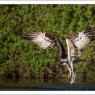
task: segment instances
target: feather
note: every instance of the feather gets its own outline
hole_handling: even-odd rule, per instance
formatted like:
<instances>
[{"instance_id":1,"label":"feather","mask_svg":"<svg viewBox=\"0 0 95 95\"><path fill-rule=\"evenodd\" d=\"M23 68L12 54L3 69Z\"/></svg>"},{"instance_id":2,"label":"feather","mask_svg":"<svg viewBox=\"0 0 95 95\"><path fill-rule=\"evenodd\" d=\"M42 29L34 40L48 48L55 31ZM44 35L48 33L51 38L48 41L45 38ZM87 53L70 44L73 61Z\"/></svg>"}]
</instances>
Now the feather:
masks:
<instances>
[{"instance_id":1,"label":"feather","mask_svg":"<svg viewBox=\"0 0 95 95\"><path fill-rule=\"evenodd\" d=\"M50 47L54 46L55 42L53 41L55 41L55 37L48 33L38 32L34 32L36 33L23 33L23 35L21 35L25 38L30 40L37 45L42 48L45 49L49 47ZM50 37L48 37L49 34Z\"/></svg>"},{"instance_id":2,"label":"feather","mask_svg":"<svg viewBox=\"0 0 95 95\"><path fill-rule=\"evenodd\" d=\"M84 33L86 34L90 41L91 41L95 40L95 31L93 30L89 31L85 31Z\"/></svg>"},{"instance_id":3,"label":"feather","mask_svg":"<svg viewBox=\"0 0 95 95\"><path fill-rule=\"evenodd\" d=\"M68 38L71 39L75 45L79 50L82 50L90 41L94 40L95 36L91 34L94 34L92 33L84 32L81 32L77 33L73 35L72 35Z\"/></svg>"}]
</instances>

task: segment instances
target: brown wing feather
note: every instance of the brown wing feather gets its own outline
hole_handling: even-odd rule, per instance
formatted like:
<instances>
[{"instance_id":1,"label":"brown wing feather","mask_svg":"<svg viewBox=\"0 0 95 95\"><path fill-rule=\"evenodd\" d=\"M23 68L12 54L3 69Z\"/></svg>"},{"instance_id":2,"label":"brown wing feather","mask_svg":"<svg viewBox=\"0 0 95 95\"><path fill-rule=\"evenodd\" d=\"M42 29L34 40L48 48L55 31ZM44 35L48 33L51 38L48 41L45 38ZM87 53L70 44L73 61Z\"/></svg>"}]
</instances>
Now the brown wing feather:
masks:
<instances>
[{"instance_id":1,"label":"brown wing feather","mask_svg":"<svg viewBox=\"0 0 95 95\"><path fill-rule=\"evenodd\" d=\"M54 40L55 37L48 33L49 34L42 32L35 32L31 33L23 33L23 37L27 39L29 39L37 45L44 49L46 49L46 48L54 46L55 43Z\"/></svg>"},{"instance_id":2,"label":"brown wing feather","mask_svg":"<svg viewBox=\"0 0 95 95\"><path fill-rule=\"evenodd\" d=\"M95 31L92 31L88 30L90 31L85 31L73 34L67 37L68 38L72 40L76 47L80 50L82 50L85 46L87 44L91 41L95 40Z\"/></svg>"},{"instance_id":3,"label":"brown wing feather","mask_svg":"<svg viewBox=\"0 0 95 95\"><path fill-rule=\"evenodd\" d=\"M95 40L95 31L93 30L89 30L84 32L88 37L90 40L91 41Z\"/></svg>"}]
</instances>

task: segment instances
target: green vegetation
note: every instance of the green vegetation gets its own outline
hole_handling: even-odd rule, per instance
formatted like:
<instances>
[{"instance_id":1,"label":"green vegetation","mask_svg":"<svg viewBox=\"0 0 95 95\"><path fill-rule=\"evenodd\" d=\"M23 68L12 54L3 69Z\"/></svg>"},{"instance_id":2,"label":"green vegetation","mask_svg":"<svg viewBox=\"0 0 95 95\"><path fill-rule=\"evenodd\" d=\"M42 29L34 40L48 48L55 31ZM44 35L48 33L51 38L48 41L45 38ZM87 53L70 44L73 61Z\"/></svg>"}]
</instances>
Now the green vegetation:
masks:
<instances>
[{"instance_id":1,"label":"green vegetation","mask_svg":"<svg viewBox=\"0 0 95 95\"><path fill-rule=\"evenodd\" d=\"M46 32L50 32L56 36L64 43L64 37L65 37L75 32L78 32L86 30L92 28L90 29L95 29L95 5L0 5L0 79L11 80L29 80L36 79L37 81L44 80L42 81L47 81L53 79L57 81L58 82L62 81L63 82L68 82L67 79L68 71L64 68L57 64L55 59L56 57L56 48L52 49L53 48L44 50L35 45L30 41L28 41L22 38L21 35L24 32L37 32L41 31ZM75 65L77 73L77 76L76 83L82 83L87 82L94 83L95 81L95 45L95 41L86 46L80 59L84 61L77 62Z\"/></svg>"}]
</instances>

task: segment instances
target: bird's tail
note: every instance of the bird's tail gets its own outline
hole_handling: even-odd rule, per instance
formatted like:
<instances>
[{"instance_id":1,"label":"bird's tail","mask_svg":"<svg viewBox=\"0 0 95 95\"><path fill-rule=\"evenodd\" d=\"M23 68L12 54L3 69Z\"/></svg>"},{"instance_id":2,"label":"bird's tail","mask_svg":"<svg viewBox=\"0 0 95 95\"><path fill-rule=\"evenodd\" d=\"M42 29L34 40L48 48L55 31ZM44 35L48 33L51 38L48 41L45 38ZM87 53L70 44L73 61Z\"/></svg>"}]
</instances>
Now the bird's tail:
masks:
<instances>
[{"instance_id":1,"label":"bird's tail","mask_svg":"<svg viewBox=\"0 0 95 95\"><path fill-rule=\"evenodd\" d=\"M95 30L88 30L84 32L90 40L91 41L95 40Z\"/></svg>"}]
</instances>

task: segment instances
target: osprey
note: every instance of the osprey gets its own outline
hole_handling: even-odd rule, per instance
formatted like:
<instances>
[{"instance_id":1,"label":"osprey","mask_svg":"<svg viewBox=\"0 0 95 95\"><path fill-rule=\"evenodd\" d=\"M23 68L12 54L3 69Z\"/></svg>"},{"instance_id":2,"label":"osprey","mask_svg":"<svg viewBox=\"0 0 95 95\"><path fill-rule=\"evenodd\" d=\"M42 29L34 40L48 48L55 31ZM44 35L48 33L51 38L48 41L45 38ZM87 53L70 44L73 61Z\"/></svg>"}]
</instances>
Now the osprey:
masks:
<instances>
[{"instance_id":1,"label":"osprey","mask_svg":"<svg viewBox=\"0 0 95 95\"><path fill-rule=\"evenodd\" d=\"M28 39L32 41L34 43L40 47L44 49L56 46L58 48L59 52L59 61L61 62L58 62L62 65L65 65L68 69L69 70L69 74L68 78L70 78L70 82L71 84L74 83L76 75L75 74L73 67L73 63L77 60L78 60L81 55L81 53L83 49L90 41L95 40L95 32L93 31L87 30L89 31L85 31L77 33L76 33L65 38L65 43L66 41L67 48L65 49L63 45L59 39L51 34L52 33L39 32L27 33L23 33L23 37Z\"/></svg>"}]
</instances>

